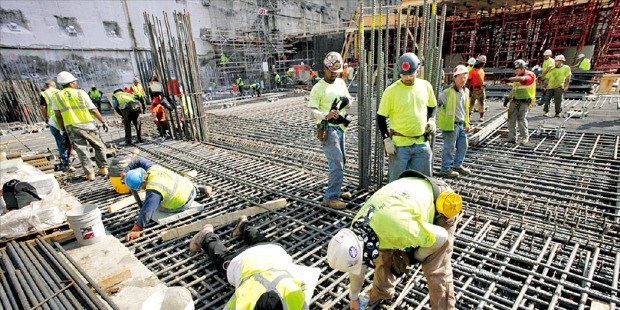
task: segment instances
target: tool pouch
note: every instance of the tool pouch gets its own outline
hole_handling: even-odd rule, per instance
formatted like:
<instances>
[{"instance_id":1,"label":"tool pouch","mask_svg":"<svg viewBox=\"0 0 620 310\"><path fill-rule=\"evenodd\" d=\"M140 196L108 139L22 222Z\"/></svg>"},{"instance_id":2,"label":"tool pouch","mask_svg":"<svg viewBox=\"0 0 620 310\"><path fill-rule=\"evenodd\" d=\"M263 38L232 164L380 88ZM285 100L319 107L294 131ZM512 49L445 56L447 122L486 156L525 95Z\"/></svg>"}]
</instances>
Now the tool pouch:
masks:
<instances>
[{"instance_id":1,"label":"tool pouch","mask_svg":"<svg viewBox=\"0 0 620 310\"><path fill-rule=\"evenodd\" d=\"M322 142L326 141L328 136L328 125L327 121L322 121L321 123L317 124L317 139Z\"/></svg>"}]
</instances>

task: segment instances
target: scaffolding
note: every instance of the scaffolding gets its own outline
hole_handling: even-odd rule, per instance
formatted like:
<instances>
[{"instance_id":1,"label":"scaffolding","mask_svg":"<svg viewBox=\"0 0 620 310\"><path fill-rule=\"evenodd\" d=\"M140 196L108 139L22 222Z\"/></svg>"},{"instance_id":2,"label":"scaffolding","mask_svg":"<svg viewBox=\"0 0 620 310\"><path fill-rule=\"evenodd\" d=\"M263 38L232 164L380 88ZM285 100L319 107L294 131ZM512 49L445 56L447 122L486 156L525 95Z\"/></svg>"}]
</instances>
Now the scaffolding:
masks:
<instances>
[{"instance_id":1,"label":"scaffolding","mask_svg":"<svg viewBox=\"0 0 620 310\"><path fill-rule=\"evenodd\" d=\"M604 31L599 31L596 33L603 33L603 35L597 38L597 42L595 52L595 56L593 60L595 70L607 71L620 69L620 0L615 0L610 6L606 14L601 16L598 25L606 25Z\"/></svg>"}]
</instances>

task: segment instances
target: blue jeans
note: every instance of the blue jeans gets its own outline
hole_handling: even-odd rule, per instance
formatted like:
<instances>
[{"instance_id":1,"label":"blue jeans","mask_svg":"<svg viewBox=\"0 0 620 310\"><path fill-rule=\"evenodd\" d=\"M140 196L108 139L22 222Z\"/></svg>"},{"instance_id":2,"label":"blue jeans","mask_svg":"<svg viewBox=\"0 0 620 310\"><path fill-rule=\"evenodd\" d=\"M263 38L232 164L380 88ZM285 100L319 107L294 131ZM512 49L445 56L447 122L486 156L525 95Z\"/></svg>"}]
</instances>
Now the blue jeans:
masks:
<instances>
[{"instance_id":1,"label":"blue jeans","mask_svg":"<svg viewBox=\"0 0 620 310\"><path fill-rule=\"evenodd\" d=\"M325 200L330 201L339 199L344 176L345 155L345 133L338 127L329 126L328 131L328 135L327 140L322 143L324 153L328 162L329 174L328 181L328 185L324 195Z\"/></svg>"},{"instance_id":2,"label":"blue jeans","mask_svg":"<svg viewBox=\"0 0 620 310\"><path fill-rule=\"evenodd\" d=\"M63 147L62 142L62 135L59 130L52 126L50 126L50 131L54 137L59 154L62 166L63 165L68 165L68 160L69 154L68 150Z\"/></svg>"},{"instance_id":3,"label":"blue jeans","mask_svg":"<svg viewBox=\"0 0 620 310\"><path fill-rule=\"evenodd\" d=\"M406 170L415 170L431 177L431 159L432 153L427 142L423 144L414 144L410 146L396 146L396 153L390 157L388 171L389 183L395 180Z\"/></svg>"},{"instance_id":4,"label":"blue jeans","mask_svg":"<svg viewBox=\"0 0 620 310\"><path fill-rule=\"evenodd\" d=\"M443 171L447 171L453 168L462 168L463 163L468 146L467 137L463 125L459 124L455 124L454 131L442 131L443 141L441 169Z\"/></svg>"}]
</instances>

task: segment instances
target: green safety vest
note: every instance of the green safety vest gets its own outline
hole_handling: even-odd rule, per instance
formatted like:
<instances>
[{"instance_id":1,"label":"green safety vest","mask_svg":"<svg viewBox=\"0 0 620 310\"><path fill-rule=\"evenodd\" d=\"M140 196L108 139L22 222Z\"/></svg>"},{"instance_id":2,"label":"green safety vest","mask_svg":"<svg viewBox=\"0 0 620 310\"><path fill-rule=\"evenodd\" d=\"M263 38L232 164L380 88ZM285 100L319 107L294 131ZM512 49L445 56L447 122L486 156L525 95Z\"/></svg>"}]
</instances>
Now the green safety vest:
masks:
<instances>
[{"instance_id":1,"label":"green safety vest","mask_svg":"<svg viewBox=\"0 0 620 310\"><path fill-rule=\"evenodd\" d=\"M534 82L529 85L523 85L519 82L513 82L512 85L513 86L512 95L514 99L522 100L525 99L531 99L535 98L536 88L536 78L534 73L530 71L526 71L525 74L534 77Z\"/></svg>"},{"instance_id":2,"label":"green safety vest","mask_svg":"<svg viewBox=\"0 0 620 310\"><path fill-rule=\"evenodd\" d=\"M145 95L144 89L140 83L139 83L136 85L132 84L131 87L132 90L134 95L140 98L144 97Z\"/></svg>"},{"instance_id":3,"label":"green safety vest","mask_svg":"<svg viewBox=\"0 0 620 310\"><path fill-rule=\"evenodd\" d=\"M450 86L450 87L444 90L443 91L446 97L446 101L438 111L437 120L437 127L444 131L454 131L455 114L456 110L457 100L457 92L454 88L454 86ZM469 125L469 106L470 104L469 89L465 88L465 115L464 126L466 129Z\"/></svg>"},{"instance_id":4,"label":"green safety vest","mask_svg":"<svg viewBox=\"0 0 620 310\"><path fill-rule=\"evenodd\" d=\"M100 99L102 94L101 93L97 88L95 91L91 90L89 91L89 95L91 99L96 100Z\"/></svg>"},{"instance_id":5,"label":"green safety vest","mask_svg":"<svg viewBox=\"0 0 620 310\"><path fill-rule=\"evenodd\" d=\"M586 71L590 70L591 66L590 63L590 59L586 58L584 58L577 63L577 67L582 70Z\"/></svg>"},{"instance_id":6,"label":"green safety vest","mask_svg":"<svg viewBox=\"0 0 620 310\"><path fill-rule=\"evenodd\" d=\"M237 78L236 80L236 84L241 87L242 85L243 87L244 83L242 79L241 78Z\"/></svg>"},{"instance_id":7,"label":"green safety vest","mask_svg":"<svg viewBox=\"0 0 620 310\"><path fill-rule=\"evenodd\" d=\"M147 172L146 190L154 190L161 194L162 198L161 207L171 210L180 208L186 204L194 188L193 184L190 180L175 173L159 165L153 165Z\"/></svg>"},{"instance_id":8,"label":"green safety vest","mask_svg":"<svg viewBox=\"0 0 620 310\"><path fill-rule=\"evenodd\" d=\"M379 249L403 249L409 247L429 247L436 242L436 238L429 226L434 222L435 210L433 190L429 181L419 178L405 177L392 182L384 186L372 196L368 200L357 213L352 222L355 223L359 217L366 214L371 206L375 207L374 213L370 220L370 226L379 239Z\"/></svg>"},{"instance_id":9,"label":"green safety vest","mask_svg":"<svg viewBox=\"0 0 620 310\"><path fill-rule=\"evenodd\" d=\"M294 278L288 271L272 269L261 271L261 265L255 258L249 257L244 259L241 264L241 283L227 304L227 309L244 310L250 310L254 309L256 303L263 293L270 291L276 291L284 303L283 308L289 310L294 310L309 309L305 301L304 282Z\"/></svg>"},{"instance_id":10,"label":"green safety vest","mask_svg":"<svg viewBox=\"0 0 620 310\"><path fill-rule=\"evenodd\" d=\"M279 74L276 74L275 77L275 82L278 83L281 81L281 78Z\"/></svg>"},{"instance_id":11,"label":"green safety vest","mask_svg":"<svg viewBox=\"0 0 620 310\"><path fill-rule=\"evenodd\" d=\"M55 88L50 88L46 90L40 93L40 94L44 99L46 103L46 108L48 119L51 121L55 128L58 128L58 124L57 119L53 110L52 109L52 104L51 100L52 98L59 90Z\"/></svg>"},{"instance_id":12,"label":"green safety vest","mask_svg":"<svg viewBox=\"0 0 620 310\"><path fill-rule=\"evenodd\" d=\"M128 103L131 103L135 101L135 99L133 95L125 92L118 92L112 95L117 100L119 109L123 110L124 109L126 108Z\"/></svg>"},{"instance_id":13,"label":"green safety vest","mask_svg":"<svg viewBox=\"0 0 620 310\"><path fill-rule=\"evenodd\" d=\"M54 98L62 117L65 126L69 126L76 124L94 122L95 120L88 106L86 98L86 93L82 90L71 88L66 88L54 94Z\"/></svg>"}]
</instances>

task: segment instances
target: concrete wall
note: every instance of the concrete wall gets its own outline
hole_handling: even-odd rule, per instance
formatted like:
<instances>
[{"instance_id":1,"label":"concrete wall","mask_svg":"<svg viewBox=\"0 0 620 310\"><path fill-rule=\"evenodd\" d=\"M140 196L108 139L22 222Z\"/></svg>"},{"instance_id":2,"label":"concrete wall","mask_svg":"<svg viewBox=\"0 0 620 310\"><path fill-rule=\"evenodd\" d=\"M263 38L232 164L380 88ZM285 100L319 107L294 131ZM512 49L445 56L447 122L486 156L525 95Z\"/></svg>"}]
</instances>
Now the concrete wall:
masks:
<instances>
[{"instance_id":1,"label":"concrete wall","mask_svg":"<svg viewBox=\"0 0 620 310\"><path fill-rule=\"evenodd\" d=\"M43 80L55 76L59 71L66 70L76 74L82 84L96 83L102 87L112 87L130 82L137 71L132 55L132 31L137 49L150 49L149 43L145 32L143 11L162 19L164 11L170 15L175 11L190 11L192 18L192 27L199 57L213 58L214 46L200 37L201 32L228 31L233 34L251 30L256 24L259 7L265 7L276 13L268 18L268 27L290 36L327 30L348 23L359 1L353 0L340 1L320 0L295 1L291 0L254 0L242 1L220 0L106 0L88 1L66 0L3 0L0 4L0 73L3 78L27 78ZM125 14L125 6L130 15Z\"/></svg>"}]
</instances>

